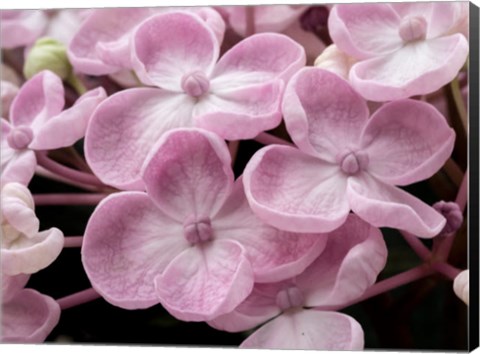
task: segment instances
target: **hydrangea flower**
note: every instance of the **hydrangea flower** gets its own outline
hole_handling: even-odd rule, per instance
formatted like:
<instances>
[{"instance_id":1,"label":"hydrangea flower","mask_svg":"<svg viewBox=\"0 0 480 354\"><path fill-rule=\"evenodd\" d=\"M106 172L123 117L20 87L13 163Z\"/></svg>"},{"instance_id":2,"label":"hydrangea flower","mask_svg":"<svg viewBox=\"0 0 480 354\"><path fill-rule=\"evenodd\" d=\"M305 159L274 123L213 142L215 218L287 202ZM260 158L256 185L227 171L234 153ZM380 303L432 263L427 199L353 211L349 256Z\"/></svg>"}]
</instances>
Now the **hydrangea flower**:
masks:
<instances>
[{"instance_id":1,"label":"hydrangea flower","mask_svg":"<svg viewBox=\"0 0 480 354\"><path fill-rule=\"evenodd\" d=\"M147 192L123 192L110 195L99 204L88 222L82 248L82 258L85 269L94 288L110 303L126 309L147 308L160 302L173 316L185 321L205 321L231 311L248 296L252 289L254 281L261 282L279 281L302 272L325 248L326 236L317 234L296 234L279 231L259 221L251 211L245 198L241 180L234 181L229 152L225 142L213 133L193 128L185 128L171 131L163 135L147 159L142 174Z\"/></svg>"},{"instance_id":2,"label":"hydrangea flower","mask_svg":"<svg viewBox=\"0 0 480 354\"><path fill-rule=\"evenodd\" d=\"M5 343L38 343L43 342L59 321L61 311L57 302L50 297L40 293L36 290L24 288L29 278L29 275L23 274L15 276L9 276L2 274L1 280L2 284L1 303L1 315L0 342Z\"/></svg>"},{"instance_id":3,"label":"hydrangea flower","mask_svg":"<svg viewBox=\"0 0 480 354\"><path fill-rule=\"evenodd\" d=\"M208 323L216 328L233 332L248 330L270 320L251 335L241 344L240 348L299 349L336 350L363 350L363 331L359 323L349 316L329 310L334 307L339 307L360 297L374 282L380 271L384 268L387 256L387 250L381 232L351 213L347 220L341 227L329 234L326 249L303 273L285 281L265 284L256 284L250 296L232 312L214 319Z\"/></svg>"},{"instance_id":4,"label":"hydrangea flower","mask_svg":"<svg viewBox=\"0 0 480 354\"><path fill-rule=\"evenodd\" d=\"M140 174L140 169L148 152L163 133L170 129L181 127L196 126L212 131L229 140L253 138L264 130L277 126L281 122L280 102L286 80L305 64L305 54L303 48L286 36L275 34L259 34L247 38L225 53L218 62L219 44L213 32L198 16L185 12L172 12L154 16L143 22L133 35L132 56L136 73L145 84L157 86L157 88L140 88L125 90L109 97L95 112L88 127L85 142L86 158L95 173L103 182L121 189L144 189Z\"/></svg>"},{"instance_id":5,"label":"hydrangea flower","mask_svg":"<svg viewBox=\"0 0 480 354\"><path fill-rule=\"evenodd\" d=\"M46 14L40 10L2 10L0 13L0 42L1 48L9 49L29 45L33 43L44 31L47 25L48 20Z\"/></svg>"},{"instance_id":6,"label":"hydrangea flower","mask_svg":"<svg viewBox=\"0 0 480 354\"><path fill-rule=\"evenodd\" d=\"M70 109L63 110L65 102L62 80L50 71L43 71L34 76L21 87L10 108L10 122L2 118L1 123L1 181L2 185L9 182L17 182L27 185L33 176L36 165L35 150L46 150L69 146L84 136L88 122L93 111L102 100L106 98L106 93L102 87L90 91L81 96Z\"/></svg>"},{"instance_id":7,"label":"hydrangea flower","mask_svg":"<svg viewBox=\"0 0 480 354\"><path fill-rule=\"evenodd\" d=\"M379 101L386 101L406 98L416 95L427 94L437 90L454 79L464 64L468 54L468 42L464 35L457 32L462 30L461 23L465 19L464 12L465 3L449 2L428 2L422 3L375 4L341 4L334 7L329 18L329 31L334 42L340 50L359 60L351 69L349 78L354 88L368 100Z\"/></svg>"},{"instance_id":8,"label":"hydrangea flower","mask_svg":"<svg viewBox=\"0 0 480 354\"><path fill-rule=\"evenodd\" d=\"M318 68L305 68L295 75L288 84L283 101L283 111L287 130L298 148L287 146L271 145L260 150L251 158L244 172L244 181L247 197L254 212L266 222L281 229L300 232L327 232L339 227L346 219L350 209L373 226L398 228L422 237L432 237L439 233L445 224L445 218L431 207L394 185L403 186L431 177L447 160L453 149L455 134L441 114L432 106L423 102L411 100L402 100L385 104L370 117L366 103L359 94L354 91L347 82L331 72Z\"/></svg>"},{"instance_id":9,"label":"hydrangea flower","mask_svg":"<svg viewBox=\"0 0 480 354\"><path fill-rule=\"evenodd\" d=\"M2 207L1 216L1 225L2 229L1 240L1 266L2 274L11 275L17 275L22 273L31 274L36 272L48 266L57 258L63 247L64 238L62 232L56 228L52 228L39 233L39 221L35 215L33 199L28 188L18 183L9 183L4 186L1 191L1 203Z\"/></svg>"},{"instance_id":10,"label":"hydrangea flower","mask_svg":"<svg viewBox=\"0 0 480 354\"><path fill-rule=\"evenodd\" d=\"M69 58L74 68L79 72L92 75L100 75L111 74L132 69L130 43L131 37L138 25L148 18L158 13L174 11L178 11L178 8L121 8L95 9L82 24L71 41L68 52ZM222 42L225 29L225 25L220 15L213 9L206 7L192 7L183 9L195 15L212 29L219 43Z\"/></svg>"}]
</instances>

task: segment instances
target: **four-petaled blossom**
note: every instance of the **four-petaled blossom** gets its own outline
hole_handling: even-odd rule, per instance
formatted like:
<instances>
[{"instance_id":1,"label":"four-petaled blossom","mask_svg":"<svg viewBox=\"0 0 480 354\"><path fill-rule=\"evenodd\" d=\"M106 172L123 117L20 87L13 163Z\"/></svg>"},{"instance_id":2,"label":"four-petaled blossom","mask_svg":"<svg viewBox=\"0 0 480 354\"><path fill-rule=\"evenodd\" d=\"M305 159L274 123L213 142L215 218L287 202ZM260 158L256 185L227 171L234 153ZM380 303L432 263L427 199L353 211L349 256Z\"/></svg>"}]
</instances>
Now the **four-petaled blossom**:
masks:
<instances>
[{"instance_id":1,"label":"four-petaled blossom","mask_svg":"<svg viewBox=\"0 0 480 354\"><path fill-rule=\"evenodd\" d=\"M0 343L38 343L43 342L59 321L61 311L57 302L52 298L32 289L24 288L30 275L22 274L15 276L8 276L2 273L1 280L2 284L1 303L1 316Z\"/></svg>"},{"instance_id":2,"label":"four-petaled blossom","mask_svg":"<svg viewBox=\"0 0 480 354\"><path fill-rule=\"evenodd\" d=\"M68 54L73 67L79 72L94 75L112 74L132 69L131 56L131 37L138 25L148 18L156 14L164 12L178 11L178 8L157 7L159 8L123 8L95 9L82 24L74 36L69 46ZM215 35L220 44L224 38L225 24L218 12L208 7L192 7L183 9L196 15L210 27Z\"/></svg>"},{"instance_id":3,"label":"four-petaled blossom","mask_svg":"<svg viewBox=\"0 0 480 354\"><path fill-rule=\"evenodd\" d=\"M266 284L256 284L250 296L231 313L221 316L208 323L216 328L233 332L247 330L267 321L271 320L256 331L241 344L240 348L301 349L330 350L362 350L364 341L363 331L359 323L350 317L331 310L337 308L357 299L373 284L380 271L384 268L387 256L387 250L381 232L351 213L347 220L341 227L329 234L325 250L303 273L285 281Z\"/></svg>"},{"instance_id":4,"label":"four-petaled blossom","mask_svg":"<svg viewBox=\"0 0 480 354\"><path fill-rule=\"evenodd\" d=\"M27 185L30 181L35 171L36 163L35 150L47 150L70 146L85 135L87 125L92 113L99 103L107 97L103 88L98 88L90 91L81 96L70 109L63 110L65 102L62 80L50 71L43 71L33 77L22 86L11 105L9 121L1 119L1 184L3 185L9 182L17 182Z\"/></svg>"},{"instance_id":5,"label":"four-petaled blossom","mask_svg":"<svg viewBox=\"0 0 480 354\"><path fill-rule=\"evenodd\" d=\"M82 251L83 264L93 286L105 299L114 305L129 309L149 307L160 302L173 316L186 321L206 321L231 311L247 297L252 289L254 282L274 282L299 274L312 262L325 247L326 236L319 234L297 234L280 231L261 222L251 211L245 198L241 180L234 181L229 152L225 142L213 133L194 128L175 129L164 134L147 159L142 174L147 192L123 192L111 195L102 201L94 212L87 225Z\"/></svg>"},{"instance_id":6,"label":"four-petaled blossom","mask_svg":"<svg viewBox=\"0 0 480 354\"><path fill-rule=\"evenodd\" d=\"M18 183L9 183L4 186L1 191L1 203L2 207L1 216L1 256L0 260L2 273L7 275L30 274L35 273L51 264L57 257L60 253L63 247L64 239L62 232L56 228L52 228L39 233L39 221L35 215L33 199L28 188Z\"/></svg>"},{"instance_id":7,"label":"four-petaled blossom","mask_svg":"<svg viewBox=\"0 0 480 354\"><path fill-rule=\"evenodd\" d=\"M360 61L351 68L349 78L354 88L368 100L377 101L386 101L405 98L417 95L427 94L437 90L454 79L464 64L468 54L468 42L463 34L456 31L462 31L459 22L464 21L464 7L469 4L462 2L428 2L422 3L375 4L341 4L334 7L329 18L329 31L334 42L340 50Z\"/></svg>"},{"instance_id":8,"label":"four-petaled blossom","mask_svg":"<svg viewBox=\"0 0 480 354\"><path fill-rule=\"evenodd\" d=\"M247 197L254 212L266 222L281 229L300 232L329 231L338 227L345 221L350 210L374 226L396 228L409 231L421 237L433 237L441 231L445 224L445 218L431 207L394 185L404 186L430 177L441 168L452 152L456 133L448 125L444 117L432 106L426 103L407 99L385 104L370 117L366 103L350 86L347 81L332 73L319 68L305 68L295 75L288 84L283 101L283 111L287 130L298 148L286 146L271 145L260 150L251 158L244 172L244 181Z\"/></svg>"},{"instance_id":9,"label":"four-petaled blossom","mask_svg":"<svg viewBox=\"0 0 480 354\"><path fill-rule=\"evenodd\" d=\"M213 32L199 17L187 12L173 12L154 16L143 22L133 35L132 56L137 76L145 83L159 88L138 88L121 91L105 100L94 113L86 134L85 148L87 160L95 173L103 182L121 189L144 189L140 174L140 169L149 150L164 132L174 128L194 126L210 130L229 140L253 138L262 131L273 128L281 122L280 103L285 81L305 64L305 54L303 48L286 36L272 33L254 35L244 40L231 49L217 62L220 46Z\"/></svg>"}]
</instances>

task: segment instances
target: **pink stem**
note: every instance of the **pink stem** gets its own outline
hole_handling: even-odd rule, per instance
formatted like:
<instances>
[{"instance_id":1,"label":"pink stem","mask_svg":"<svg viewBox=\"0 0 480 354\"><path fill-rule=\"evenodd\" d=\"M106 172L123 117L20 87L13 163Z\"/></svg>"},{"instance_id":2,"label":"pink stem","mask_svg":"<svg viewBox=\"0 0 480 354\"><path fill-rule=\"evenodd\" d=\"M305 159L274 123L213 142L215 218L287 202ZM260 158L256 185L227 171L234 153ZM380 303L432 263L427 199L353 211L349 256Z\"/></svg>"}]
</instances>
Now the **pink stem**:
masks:
<instances>
[{"instance_id":1,"label":"pink stem","mask_svg":"<svg viewBox=\"0 0 480 354\"><path fill-rule=\"evenodd\" d=\"M416 267L391 277L378 282L369 288L361 297L354 300L346 304L341 306L341 309L363 301L406 284L410 283L425 277L435 272L429 267L424 264L421 265ZM337 310L340 308L334 307L330 308L324 308L330 310Z\"/></svg>"},{"instance_id":2,"label":"pink stem","mask_svg":"<svg viewBox=\"0 0 480 354\"><path fill-rule=\"evenodd\" d=\"M82 246L83 240L83 236L66 236L64 239L64 248L77 248Z\"/></svg>"},{"instance_id":3,"label":"pink stem","mask_svg":"<svg viewBox=\"0 0 480 354\"><path fill-rule=\"evenodd\" d=\"M93 288L90 288L56 300L62 310L70 308L92 301L101 297Z\"/></svg>"},{"instance_id":4,"label":"pink stem","mask_svg":"<svg viewBox=\"0 0 480 354\"><path fill-rule=\"evenodd\" d=\"M436 263L432 264L432 268L434 269L438 272L444 275L448 278L452 280L454 280L456 277L461 271L461 270L449 264L444 262L439 262L441 263Z\"/></svg>"},{"instance_id":5,"label":"pink stem","mask_svg":"<svg viewBox=\"0 0 480 354\"><path fill-rule=\"evenodd\" d=\"M408 232L399 230L401 233L405 240L417 255L424 261L429 260L431 257L431 253L429 249L415 236Z\"/></svg>"},{"instance_id":6,"label":"pink stem","mask_svg":"<svg viewBox=\"0 0 480 354\"><path fill-rule=\"evenodd\" d=\"M251 5L245 7L246 15L246 37L248 37L254 34L256 29L255 22L255 6Z\"/></svg>"},{"instance_id":7,"label":"pink stem","mask_svg":"<svg viewBox=\"0 0 480 354\"><path fill-rule=\"evenodd\" d=\"M96 205L109 194L84 194L68 193L66 194L37 194L33 195L35 205L39 206L54 205Z\"/></svg>"},{"instance_id":8,"label":"pink stem","mask_svg":"<svg viewBox=\"0 0 480 354\"><path fill-rule=\"evenodd\" d=\"M293 144L287 141L270 134L263 132L262 132L254 138L254 140L262 144L267 145L276 144L294 146Z\"/></svg>"},{"instance_id":9,"label":"pink stem","mask_svg":"<svg viewBox=\"0 0 480 354\"><path fill-rule=\"evenodd\" d=\"M228 144L229 151L231 156L231 165L234 166L236 158L238 153L240 141L236 140L234 141L230 141Z\"/></svg>"},{"instance_id":10,"label":"pink stem","mask_svg":"<svg viewBox=\"0 0 480 354\"><path fill-rule=\"evenodd\" d=\"M99 189L97 188L87 184L77 182L57 175L47 170L41 166L37 165L36 170L35 172L39 175L46 178L70 185L86 190L91 191L95 191Z\"/></svg>"},{"instance_id":11,"label":"pink stem","mask_svg":"<svg viewBox=\"0 0 480 354\"><path fill-rule=\"evenodd\" d=\"M463 179L457 194L455 201L459 206L463 213L466 207L468 195L468 172L469 174L468 167L463 177ZM447 260L453 244L456 234L454 234L443 238L441 242L438 246L436 254L436 258L440 260Z\"/></svg>"},{"instance_id":12,"label":"pink stem","mask_svg":"<svg viewBox=\"0 0 480 354\"><path fill-rule=\"evenodd\" d=\"M106 187L97 177L91 174L75 170L62 165L47 157L46 153L42 152L37 152L36 156L38 164L53 173L70 180L84 184L86 184L103 188Z\"/></svg>"}]
</instances>

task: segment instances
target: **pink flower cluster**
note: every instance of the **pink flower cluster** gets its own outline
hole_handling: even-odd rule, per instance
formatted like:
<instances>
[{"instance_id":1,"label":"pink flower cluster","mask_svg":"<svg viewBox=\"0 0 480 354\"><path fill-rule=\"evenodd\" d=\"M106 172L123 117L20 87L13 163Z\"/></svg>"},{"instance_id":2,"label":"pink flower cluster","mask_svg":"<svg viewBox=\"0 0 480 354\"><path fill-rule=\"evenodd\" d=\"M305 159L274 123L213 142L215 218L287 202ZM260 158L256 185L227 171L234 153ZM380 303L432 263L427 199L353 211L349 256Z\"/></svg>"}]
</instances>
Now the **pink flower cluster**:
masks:
<instances>
[{"instance_id":1,"label":"pink flower cluster","mask_svg":"<svg viewBox=\"0 0 480 354\"><path fill-rule=\"evenodd\" d=\"M58 33L69 23L63 39L71 73L61 79L46 59L43 70L24 82L18 72L2 79L1 189L2 205L2 342L43 342L59 320L60 309L68 308L67 300L56 300L26 287L29 276L50 265L69 241L57 227L40 232L29 184L36 174L86 189L77 202L96 205L81 240L81 262L95 292L112 305L126 309L145 309L159 304L180 321L202 321L219 330L235 332L257 329L239 345L244 348L361 350L365 347L362 323L338 311L368 295L387 261L388 250L379 227L399 229L428 263L431 253L418 238L440 238L439 253L448 255L451 237L461 227L464 206L434 207L401 188L436 175L453 154L456 135L450 120L428 101L428 95L457 79L468 55L465 3L348 4L325 7L293 6L96 9L85 12L2 11L2 47L15 53L13 48L36 47L35 40L48 33ZM232 167L242 141L254 139L267 145L255 152L236 179ZM62 165L51 152L65 154L67 150L78 159L69 166ZM465 300L468 285L456 283L455 291ZM92 76L111 82L107 88L92 83ZM69 200L55 196L52 203L69 204ZM452 269L444 257L438 268ZM100 192L100 198L91 202L92 192ZM319 35L328 32L333 44ZM85 151L76 151L82 138Z\"/></svg>"}]
</instances>

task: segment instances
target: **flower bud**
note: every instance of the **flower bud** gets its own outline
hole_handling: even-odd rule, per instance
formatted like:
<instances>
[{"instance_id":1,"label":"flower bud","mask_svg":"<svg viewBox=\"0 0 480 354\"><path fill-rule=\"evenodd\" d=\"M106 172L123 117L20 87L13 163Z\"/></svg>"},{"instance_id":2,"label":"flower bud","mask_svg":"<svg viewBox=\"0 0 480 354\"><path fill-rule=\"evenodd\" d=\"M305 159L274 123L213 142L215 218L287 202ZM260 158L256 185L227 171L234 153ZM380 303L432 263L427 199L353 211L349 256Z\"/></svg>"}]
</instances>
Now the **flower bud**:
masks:
<instances>
[{"instance_id":1,"label":"flower bud","mask_svg":"<svg viewBox=\"0 0 480 354\"><path fill-rule=\"evenodd\" d=\"M68 59L65 45L54 39L46 37L38 39L27 56L24 67L24 74L27 79L29 79L38 73L44 70L50 70L63 79L67 79L70 75L72 71L72 67Z\"/></svg>"}]
</instances>

